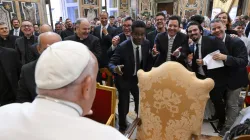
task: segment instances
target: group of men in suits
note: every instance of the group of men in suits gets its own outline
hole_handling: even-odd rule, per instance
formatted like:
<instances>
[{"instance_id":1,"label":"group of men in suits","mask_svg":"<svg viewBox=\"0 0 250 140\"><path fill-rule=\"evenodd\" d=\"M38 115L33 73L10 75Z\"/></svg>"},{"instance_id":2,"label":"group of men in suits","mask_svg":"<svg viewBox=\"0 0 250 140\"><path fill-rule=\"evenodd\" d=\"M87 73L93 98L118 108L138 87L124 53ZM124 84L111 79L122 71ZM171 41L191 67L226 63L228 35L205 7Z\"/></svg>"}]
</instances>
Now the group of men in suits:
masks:
<instances>
[{"instance_id":1,"label":"group of men in suits","mask_svg":"<svg viewBox=\"0 0 250 140\"><path fill-rule=\"evenodd\" d=\"M248 62L248 56L246 47L244 43L238 38L233 38L225 33L226 30L221 20L219 19L215 19L210 23L211 31L211 36L202 36L203 29L199 23L194 21L189 22L187 26L187 33L189 37L194 43L190 50L190 53L187 60L188 64L191 68L196 74L198 78L203 79L208 77L213 79L215 83L215 87L210 93L210 98L214 104L216 115L210 120L212 121L219 120L217 128L220 132L219 135L224 136L225 132L229 130L239 113L239 109L238 105L239 99L239 95L241 88L247 85L248 83L246 67ZM213 69L208 69L207 64L202 59L208 55L213 52L220 50L212 56L215 61L223 61L224 65L225 66Z\"/></svg>"}]
</instances>

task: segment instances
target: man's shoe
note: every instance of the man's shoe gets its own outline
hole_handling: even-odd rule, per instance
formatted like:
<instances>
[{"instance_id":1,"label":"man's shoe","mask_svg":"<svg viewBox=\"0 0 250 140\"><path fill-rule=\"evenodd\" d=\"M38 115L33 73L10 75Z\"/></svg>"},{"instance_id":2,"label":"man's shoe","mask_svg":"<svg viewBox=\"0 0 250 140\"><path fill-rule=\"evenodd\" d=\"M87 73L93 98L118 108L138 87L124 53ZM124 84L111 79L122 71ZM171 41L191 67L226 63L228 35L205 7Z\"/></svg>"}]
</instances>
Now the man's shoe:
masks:
<instances>
[{"instance_id":1,"label":"man's shoe","mask_svg":"<svg viewBox=\"0 0 250 140\"><path fill-rule=\"evenodd\" d=\"M226 133L226 132L230 130L230 128L226 127L224 127L219 133L220 138L221 137L224 137Z\"/></svg>"},{"instance_id":2,"label":"man's shoe","mask_svg":"<svg viewBox=\"0 0 250 140\"><path fill-rule=\"evenodd\" d=\"M223 129L224 123L218 122L217 126L217 130L220 131Z\"/></svg>"}]
</instances>

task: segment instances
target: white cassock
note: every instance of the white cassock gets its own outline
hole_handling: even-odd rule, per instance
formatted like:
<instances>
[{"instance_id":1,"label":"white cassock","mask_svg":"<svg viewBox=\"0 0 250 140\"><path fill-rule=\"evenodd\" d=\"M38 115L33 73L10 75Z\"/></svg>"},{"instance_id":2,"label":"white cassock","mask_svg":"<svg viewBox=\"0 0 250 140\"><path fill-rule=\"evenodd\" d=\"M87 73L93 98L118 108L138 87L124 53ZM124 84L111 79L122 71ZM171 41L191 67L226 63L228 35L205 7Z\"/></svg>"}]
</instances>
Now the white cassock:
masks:
<instances>
[{"instance_id":1,"label":"white cassock","mask_svg":"<svg viewBox=\"0 0 250 140\"><path fill-rule=\"evenodd\" d=\"M96 14L94 10L95 9L89 9L87 13L87 19L90 21L94 20L95 17L96 19Z\"/></svg>"},{"instance_id":2,"label":"white cassock","mask_svg":"<svg viewBox=\"0 0 250 140\"><path fill-rule=\"evenodd\" d=\"M17 104L19 103L11 104L7 105L0 108L0 140L127 140L121 133L114 128L96 122L84 117L80 117L77 111L65 105L45 99L36 98L32 103Z\"/></svg>"}]
</instances>

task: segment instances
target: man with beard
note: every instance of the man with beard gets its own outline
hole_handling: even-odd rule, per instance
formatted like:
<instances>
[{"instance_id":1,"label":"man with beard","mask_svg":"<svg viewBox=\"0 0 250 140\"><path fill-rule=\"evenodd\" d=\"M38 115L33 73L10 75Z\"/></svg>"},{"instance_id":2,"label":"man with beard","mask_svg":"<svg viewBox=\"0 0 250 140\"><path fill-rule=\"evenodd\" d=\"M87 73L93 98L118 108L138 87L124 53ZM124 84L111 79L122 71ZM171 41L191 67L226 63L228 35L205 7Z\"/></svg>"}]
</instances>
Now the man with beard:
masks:
<instances>
[{"instance_id":1,"label":"man with beard","mask_svg":"<svg viewBox=\"0 0 250 140\"><path fill-rule=\"evenodd\" d=\"M111 27L108 23L108 13L104 11L100 14L101 25L96 27L95 28L93 34L95 36L99 38L103 54L102 52L102 54L100 63L99 67L102 68L107 67L108 65L109 59L107 54L107 50L109 49L112 44L112 39L114 35L114 29L116 28Z\"/></svg>"},{"instance_id":2,"label":"man with beard","mask_svg":"<svg viewBox=\"0 0 250 140\"><path fill-rule=\"evenodd\" d=\"M118 112L119 116L119 131L124 133L127 127L126 116L129 110L130 92L134 95L135 105L135 110L138 115L139 95L138 83L137 74L137 70L142 69L145 71L150 71L152 62L152 56L149 42L148 40L144 40L145 36L145 28L146 26L144 22L140 21L135 21L132 25L132 34L131 32L132 39L127 40L121 43L116 49L114 54L110 60L109 67L113 73L117 74L115 84L118 90L119 94Z\"/></svg>"},{"instance_id":3,"label":"man with beard","mask_svg":"<svg viewBox=\"0 0 250 140\"><path fill-rule=\"evenodd\" d=\"M74 32L73 25L70 19L66 19L65 23L66 29L65 31L64 29L61 33L61 37L63 41L64 39L65 38L69 36L74 35Z\"/></svg>"},{"instance_id":4,"label":"man with beard","mask_svg":"<svg viewBox=\"0 0 250 140\"><path fill-rule=\"evenodd\" d=\"M228 79L226 92L224 96L225 98L224 100L227 106L226 109L226 119L225 124L219 134L220 136L224 136L225 132L228 131L234 122L239 113L239 109L238 104L239 100L239 96L241 89L241 87L245 87L248 83L248 79L246 67L248 62L248 57L247 50L243 41L238 38L233 38L226 34L226 29L223 23L220 19L216 19L212 21L210 25L211 29L211 34L217 37L222 40L225 44L228 53L227 55L222 53L217 54L212 58L216 60L220 60L224 61L228 72Z\"/></svg>"},{"instance_id":5,"label":"man with beard","mask_svg":"<svg viewBox=\"0 0 250 140\"><path fill-rule=\"evenodd\" d=\"M189 50L188 41L188 36L178 31L180 26L181 20L179 16L170 16L169 19L167 26L167 32L160 33L156 36L155 41L155 48L153 48L153 53L154 55L158 54L158 55L154 64L155 67L157 67L161 65L163 63L167 61L176 61L186 66L185 60L186 60Z\"/></svg>"},{"instance_id":6,"label":"man with beard","mask_svg":"<svg viewBox=\"0 0 250 140\"><path fill-rule=\"evenodd\" d=\"M121 27L123 28L123 32L118 35L117 35L114 37L113 37L112 41L112 45L109 49L107 53L108 53L108 56L110 59L113 54L117 46L118 45L124 41L130 39L131 35L131 27L133 22L131 17L126 17L123 22L123 25Z\"/></svg>"},{"instance_id":7,"label":"man with beard","mask_svg":"<svg viewBox=\"0 0 250 140\"><path fill-rule=\"evenodd\" d=\"M115 24L115 17L113 16L109 16L109 25L112 27L117 28L117 26Z\"/></svg>"},{"instance_id":8,"label":"man with beard","mask_svg":"<svg viewBox=\"0 0 250 140\"><path fill-rule=\"evenodd\" d=\"M95 55L98 61L99 62L101 58L102 53L102 49L101 48L99 39L91 34L90 33L90 24L87 18L81 18L76 21L76 34L67 37L63 40L70 40L74 41L79 42L87 46L91 52Z\"/></svg>"},{"instance_id":9,"label":"man with beard","mask_svg":"<svg viewBox=\"0 0 250 140\"><path fill-rule=\"evenodd\" d=\"M58 34L59 35L61 35L62 30L62 26L61 23L59 23L59 22L55 24L55 28L54 32Z\"/></svg>"},{"instance_id":10,"label":"man with beard","mask_svg":"<svg viewBox=\"0 0 250 140\"><path fill-rule=\"evenodd\" d=\"M36 59L36 56L31 46L35 43L37 42L37 37L33 35L34 29L33 24L29 21L26 20L22 22L22 24L21 29L24 34L24 36L20 38L17 39L15 43L15 48L17 51L22 64L26 64Z\"/></svg>"},{"instance_id":11,"label":"man with beard","mask_svg":"<svg viewBox=\"0 0 250 140\"><path fill-rule=\"evenodd\" d=\"M203 59L205 57L209 54L215 51L220 50L221 53L226 54L227 52L226 48L223 42L219 39L215 37L209 36L202 36L203 28L198 22L192 21L188 23L187 28L187 32L190 39L194 42L193 46L194 50L191 50L191 54L188 57L188 63L189 65L196 74L196 76L200 79L204 79L208 77L213 79L215 83L215 87L214 88L210 93L210 98L214 105L216 113L216 117L219 118L219 122L217 126L218 129L222 129L221 128L224 123L225 119L225 104L223 100L223 94L226 89L227 79L226 68L222 67L214 69L207 69L207 67Z\"/></svg>"},{"instance_id":12,"label":"man with beard","mask_svg":"<svg viewBox=\"0 0 250 140\"><path fill-rule=\"evenodd\" d=\"M154 45L154 41L157 34L160 33L165 32L166 30L165 26L166 22L166 18L164 13L160 12L161 13L157 13L155 18L156 24L156 30L149 32L146 37L150 42L150 45L151 49L152 49Z\"/></svg>"},{"instance_id":13,"label":"man with beard","mask_svg":"<svg viewBox=\"0 0 250 140\"><path fill-rule=\"evenodd\" d=\"M10 31L10 35L19 36L23 36L24 35L20 28L20 23L18 19L17 18L13 18L11 21L11 23L13 27L12 31L11 29Z\"/></svg>"},{"instance_id":14,"label":"man with beard","mask_svg":"<svg viewBox=\"0 0 250 140\"><path fill-rule=\"evenodd\" d=\"M3 47L15 49L15 42L18 37L19 36L14 36L10 34L9 33L9 29L6 23L2 22L0 22L0 47Z\"/></svg>"}]
</instances>

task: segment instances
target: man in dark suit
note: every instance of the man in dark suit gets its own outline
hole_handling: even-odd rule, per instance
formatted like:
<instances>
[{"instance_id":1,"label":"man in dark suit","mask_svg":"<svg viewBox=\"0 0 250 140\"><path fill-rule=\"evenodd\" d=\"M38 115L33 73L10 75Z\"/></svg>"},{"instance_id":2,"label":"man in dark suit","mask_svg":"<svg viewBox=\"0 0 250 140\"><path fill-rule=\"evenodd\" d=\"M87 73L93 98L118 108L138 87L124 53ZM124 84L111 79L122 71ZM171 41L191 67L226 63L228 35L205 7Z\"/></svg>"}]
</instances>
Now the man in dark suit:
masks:
<instances>
[{"instance_id":1,"label":"man in dark suit","mask_svg":"<svg viewBox=\"0 0 250 140\"><path fill-rule=\"evenodd\" d=\"M102 53L102 50L100 44L99 38L90 34L90 25L89 21L85 18L81 18L76 21L76 34L67 37L63 40L69 40L76 41L82 43L88 47L91 52L95 55L98 61L99 62L100 62Z\"/></svg>"},{"instance_id":2,"label":"man in dark suit","mask_svg":"<svg viewBox=\"0 0 250 140\"><path fill-rule=\"evenodd\" d=\"M226 121L221 132L219 134L220 136L224 136L225 132L228 131L233 124L237 117L239 113L239 109L238 105L241 88L247 86L248 82L248 79L246 67L248 62L248 55L246 47L244 43L241 39L237 38L232 38L228 35L226 35L225 30L226 30L221 20L217 19L216 19L212 21L211 22L211 34L221 39L225 44L228 54L219 53L214 56L215 61L216 60L221 60L225 61L225 65L228 71L228 76L227 89L225 95L225 99L224 99L227 106L226 111Z\"/></svg>"},{"instance_id":3,"label":"man in dark suit","mask_svg":"<svg viewBox=\"0 0 250 140\"><path fill-rule=\"evenodd\" d=\"M248 16L246 14L244 17L243 15L242 21L244 21L246 25L245 28L245 34L247 38L249 36L250 28L250 21L248 20L250 20Z\"/></svg>"},{"instance_id":4,"label":"man in dark suit","mask_svg":"<svg viewBox=\"0 0 250 140\"><path fill-rule=\"evenodd\" d=\"M166 18L164 13L160 12L161 13L157 13L155 18L156 24L156 30L149 32L146 37L150 42L150 46L152 50L153 49L155 38L159 32L160 33L166 32L166 26L165 28L166 22Z\"/></svg>"},{"instance_id":5,"label":"man in dark suit","mask_svg":"<svg viewBox=\"0 0 250 140\"><path fill-rule=\"evenodd\" d=\"M33 35L34 29L33 24L29 21L26 20L22 22L21 30L23 31L24 35L23 37L17 39L15 43L15 48L17 51L22 64L26 64L34 60L36 60L36 56L31 46L37 42L37 37Z\"/></svg>"},{"instance_id":6,"label":"man in dark suit","mask_svg":"<svg viewBox=\"0 0 250 140\"><path fill-rule=\"evenodd\" d=\"M188 43L188 39L187 35L184 34L179 32L179 29L181 20L179 16L170 16L169 19L167 26L167 32L159 33L156 37L155 42L156 48L153 48L154 54L158 54L158 55L154 64L155 67L157 67L161 65L163 63L167 61L176 61L186 66L185 60L187 57L187 55L189 50Z\"/></svg>"},{"instance_id":7,"label":"man in dark suit","mask_svg":"<svg viewBox=\"0 0 250 140\"><path fill-rule=\"evenodd\" d=\"M143 69L145 71L149 71L151 68L152 54L150 49L150 45L148 40L144 40L145 36L145 23L141 21L135 21L132 25L132 39L122 42L116 49L114 55L110 58L109 68L117 75L115 80L115 84L118 90L119 94L118 112L119 114L119 131L124 132L127 127L126 116L129 110L130 92L134 96L135 106L135 110L138 115L139 94L137 72L139 69Z\"/></svg>"},{"instance_id":8,"label":"man in dark suit","mask_svg":"<svg viewBox=\"0 0 250 140\"><path fill-rule=\"evenodd\" d=\"M109 58L111 58L111 57L113 54L117 46L118 45L124 41L130 39L131 35L131 27L133 22L131 17L126 17L124 20L123 25L121 27L123 28L123 32L118 35L117 34L114 38L113 36L112 43L111 47L108 49L107 53Z\"/></svg>"},{"instance_id":9,"label":"man in dark suit","mask_svg":"<svg viewBox=\"0 0 250 140\"><path fill-rule=\"evenodd\" d=\"M114 28L109 25L108 22L108 13L103 11L100 15L101 25L94 28L94 30L93 35L99 38L103 54L102 52L102 54L100 64L99 66L100 68L107 67L109 59L108 58L107 51L110 47L112 44L112 39L114 35Z\"/></svg>"},{"instance_id":10,"label":"man in dark suit","mask_svg":"<svg viewBox=\"0 0 250 140\"><path fill-rule=\"evenodd\" d=\"M70 19L66 19L65 23L66 29L61 32L61 37L63 41L64 39L65 38L69 36L74 35L74 32L73 25Z\"/></svg>"},{"instance_id":11,"label":"man in dark suit","mask_svg":"<svg viewBox=\"0 0 250 140\"><path fill-rule=\"evenodd\" d=\"M115 17L113 16L109 16L109 25L112 27L117 28L117 26L115 24Z\"/></svg>"},{"instance_id":12,"label":"man in dark suit","mask_svg":"<svg viewBox=\"0 0 250 140\"><path fill-rule=\"evenodd\" d=\"M225 121L225 107L224 98L223 96L226 89L227 79L226 69L225 67L221 67L213 69L208 69L206 64L203 60L207 55L218 50L223 54L227 54L227 52L226 48L224 44L220 39L210 36L202 36L203 29L201 25L197 22L196 21L192 21L188 23L187 28L187 32L189 36L189 37L194 43L193 48L195 49L190 50L191 52L191 57L189 54L188 60L188 64L191 65L192 69L196 74L197 78L204 79L208 77L213 79L215 83L215 87L214 88L210 93L210 98L214 105L216 113L216 117L219 118L219 122L217 126L218 130L219 128L220 130Z\"/></svg>"},{"instance_id":13,"label":"man in dark suit","mask_svg":"<svg viewBox=\"0 0 250 140\"><path fill-rule=\"evenodd\" d=\"M18 82L20 71L21 66L20 61L19 61L17 52L13 49L8 48L0 47L0 106L15 102L16 97L16 93Z\"/></svg>"},{"instance_id":14,"label":"man in dark suit","mask_svg":"<svg viewBox=\"0 0 250 140\"><path fill-rule=\"evenodd\" d=\"M34 72L35 74L35 69L37 61L36 59L35 61L33 61L24 65L23 66L21 70L19 85L17 92L16 102L22 103L25 102L32 102L35 98L37 95L36 90L35 77ZM52 30L49 32L41 33L38 38L39 42L38 43L37 50L39 53L40 54L50 45L56 42L57 42L61 41L61 37L57 34L53 32L51 32ZM42 29L42 26L41 27Z\"/></svg>"},{"instance_id":15,"label":"man in dark suit","mask_svg":"<svg viewBox=\"0 0 250 140\"><path fill-rule=\"evenodd\" d=\"M2 22L0 22L0 46L3 47L15 49L15 43L16 39L20 36L14 36L9 34L9 29L6 23Z\"/></svg>"},{"instance_id":16,"label":"man in dark suit","mask_svg":"<svg viewBox=\"0 0 250 140\"><path fill-rule=\"evenodd\" d=\"M13 27L12 31L11 29L10 31L10 35L19 36L21 37L24 36L24 35L20 28L20 23L18 19L17 18L13 18L11 21L11 23Z\"/></svg>"}]
</instances>

